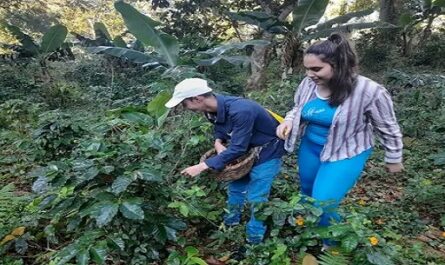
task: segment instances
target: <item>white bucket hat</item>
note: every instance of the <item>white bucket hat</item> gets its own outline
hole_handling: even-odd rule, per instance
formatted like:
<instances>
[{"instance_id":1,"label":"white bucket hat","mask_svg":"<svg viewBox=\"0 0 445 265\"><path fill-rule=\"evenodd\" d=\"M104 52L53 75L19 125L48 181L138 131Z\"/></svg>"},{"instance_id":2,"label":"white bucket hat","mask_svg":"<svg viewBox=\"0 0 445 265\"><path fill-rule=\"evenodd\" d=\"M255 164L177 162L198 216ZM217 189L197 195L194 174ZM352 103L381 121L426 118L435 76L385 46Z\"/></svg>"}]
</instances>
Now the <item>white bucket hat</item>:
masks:
<instances>
[{"instance_id":1,"label":"white bucket hat","mask_svg":"<svg viewBox=\"0 0 445 265\"><path fill-rule=\"evenodd\" d=\"M174 92L172 98L164 105L168 108L172 108L176 106L181 103L184 99L201 95L213 91L208 85L207 81L203 79L199 78L189 78L182 81L175 86Z\"/></svg>"}]
</instances>

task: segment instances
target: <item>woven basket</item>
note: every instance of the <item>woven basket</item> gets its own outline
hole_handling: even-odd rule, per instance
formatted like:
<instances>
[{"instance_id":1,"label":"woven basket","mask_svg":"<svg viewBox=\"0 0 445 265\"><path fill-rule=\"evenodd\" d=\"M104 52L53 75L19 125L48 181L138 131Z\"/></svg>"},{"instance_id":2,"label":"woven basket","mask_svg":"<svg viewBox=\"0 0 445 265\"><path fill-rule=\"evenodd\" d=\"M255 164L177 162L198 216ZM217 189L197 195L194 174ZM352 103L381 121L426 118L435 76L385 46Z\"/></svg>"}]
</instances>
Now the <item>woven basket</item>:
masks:
<instances>
[{"instance_id":1,"label":"woven basket","mask_svg":"<svg viewBox=\"0 0 445 265\"><path fill-rule=\"evenodd\" d=\"M247 175L250 171L253 165L257 159L259 154L261 150L261 147L255 147L250 149L248 153L242 156L226 166L222 171L218 171L212 170L210 171L210 175L215 178L219 181L231 181L239 179ZM211 157L217 154L215 149L211 149L201 156L200 161L202 162Z\"/></svg>"}]
</instances>

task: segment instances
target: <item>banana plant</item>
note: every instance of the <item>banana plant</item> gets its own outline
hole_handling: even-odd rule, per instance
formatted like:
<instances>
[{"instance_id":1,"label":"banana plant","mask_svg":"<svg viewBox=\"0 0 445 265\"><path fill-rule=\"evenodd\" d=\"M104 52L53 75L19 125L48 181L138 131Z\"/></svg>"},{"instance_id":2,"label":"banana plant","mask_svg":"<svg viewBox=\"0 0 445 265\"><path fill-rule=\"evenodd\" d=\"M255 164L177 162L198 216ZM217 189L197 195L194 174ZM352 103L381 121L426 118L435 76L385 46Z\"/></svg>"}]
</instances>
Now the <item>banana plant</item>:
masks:
<instances>
[{"instance_id":1,"label":"banana plant","mask_svg":"<svg viewBox=\"0 0 445 265\"><path fill-rule=\"evenodd\" d=\"M117 37L111 42L115 45L105 45L87 48L90 52L104 54L123 59L135 63L140 64L144 67L163 66L167 68L171 68L177 66L177 62L179 53L179 45L176 38L157 29L160 23L141 13L131 5L118 0L115 4L116 10L121 14L123 18L128 30L137 40L128 46L123 40ZM95 27L96 36L106 37L111 39L104 26L97 24ZM151 54L144 52L143 46L153 48L155 52Z\"/></svg>"},{"instance_id":2,"label":"banana plant","mask_svg":"<svg viewBox=\"0 0 445 265\"><path fill-rule=\"evenodd\" d=\"M142 43L144 46L153 48L155 52L151 54L143 52L138 52L127 48L103 46L89 48L88 50L94 53L100 53L122 58L137 63L141 64L145 67L150 67L157 66L167 68L162 77L172 77L176 79L198 74L193 67L178 65L179 53L179 44L177 39L173 36L166 34L157 28L162 24L141 13L132 6L119 0L115 5L116 10L121 14L123 18L128 30L137 40L134 44ZM245 64L251 62L247 56L231 56L223 55L223 53L236 49L240 50L249 45L266 45L270 43L261 40L257 40L243 43L224 45L219 46L214 49L203 53L214 57L213 58L200 60L198 64L207 66L212 65L222 60L235 64Z\"/></svg>"},{"instance_id":3,"label":"banana plant","mask_svg":"<svg viewBox=\"0 0 445 265\"><path fill-rule=\"evenodd\" d=\"M19 41L20 45L16 46L16 50L24 52L20 57L44 57L41 59L45 60L59 49L69 49L69 45L64 45L66 37L68 32L66 27L62 25L58 24L53 26L46 32L42 38L40 45L35 42L32 37L26 34L18 27L10 24L4 21L0 24L6 29Z\"/></svg>"}]
</instances>

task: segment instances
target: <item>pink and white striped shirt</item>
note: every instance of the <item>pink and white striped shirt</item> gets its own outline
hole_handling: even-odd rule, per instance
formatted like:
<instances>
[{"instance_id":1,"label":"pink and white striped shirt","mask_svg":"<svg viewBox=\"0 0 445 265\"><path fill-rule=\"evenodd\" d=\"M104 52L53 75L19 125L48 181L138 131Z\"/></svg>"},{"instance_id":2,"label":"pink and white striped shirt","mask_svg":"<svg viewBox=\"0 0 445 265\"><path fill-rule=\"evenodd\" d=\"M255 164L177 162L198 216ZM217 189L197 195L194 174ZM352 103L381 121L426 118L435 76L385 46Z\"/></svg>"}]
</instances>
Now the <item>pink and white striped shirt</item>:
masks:
<instances>
[{"instance_id":1,"label":"pink and white striped shirt","mask_svg":"<svg viewBox=\"0 0 445 265\"><path fill-rule=\"evenodd\" d=\"M403 147L401 131L396 119L391 98L387 90L379 84L365 77L359 75L357 78L357 83L353 91L345 101L337 107L329 133L327 141L321 153L320 158L321 161L335 161L353 157L368 149L374 145L374 138L373 131L375 131L379 139L385 150L385 162L390 163L398 163L402 161L402 151ZM306 123L301 121L301 112L304 105L310 100L315 98L316 85L310 78L306 77L300 84L296 91L294 99L295 105L292 110L287 113L285 120L292 122L292 131L285 143L285 149L289 152L293 152L296 142L304 133Z\"/></svg>"}]
</instances>

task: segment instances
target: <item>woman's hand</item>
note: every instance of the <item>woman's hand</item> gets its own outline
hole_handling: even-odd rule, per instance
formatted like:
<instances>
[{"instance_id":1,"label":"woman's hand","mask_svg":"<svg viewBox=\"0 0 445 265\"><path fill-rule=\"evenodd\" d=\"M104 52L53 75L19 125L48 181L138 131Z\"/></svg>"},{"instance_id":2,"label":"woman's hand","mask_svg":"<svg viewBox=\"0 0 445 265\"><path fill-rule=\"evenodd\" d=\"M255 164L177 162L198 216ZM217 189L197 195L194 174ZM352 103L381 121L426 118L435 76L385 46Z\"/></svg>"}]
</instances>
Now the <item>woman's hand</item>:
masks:
<instances>
[{"instance_id":1,"label":"woman's hand","mask_svg":"<svg viewBox=\"0 0 445 265\"><path fill-rule=\"evenodd\" d=\"M287 139L292 129L292 122L290 121L284 121L277 127L276 131L276 135L280 138L284 140Z\"/></svg>"},{"instance_id":2,"label":"woman's hand","mask_svg":"<svg viewBox=\"0 0 445 265\"><path fill-rule=\"evenodd\" d=\"M217 139L214 144L214 148L216 149L217 154L221 154L220 153L227 149L224 145L223 145L221 140Z\"/></svg>"},{"instance_id":3,"label":"woman's hand","mask_svg":"<svg viewBox=\"0 0 445 265\"><path fill-rule=\"evenodd\" d=\"M386 170L390 173L398 173L403 171L404 169L404 167L402 163L386 163L385 168L386 166Z\"/></svg>"}]
</instances>

